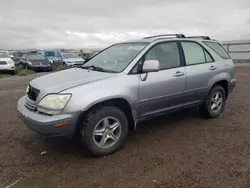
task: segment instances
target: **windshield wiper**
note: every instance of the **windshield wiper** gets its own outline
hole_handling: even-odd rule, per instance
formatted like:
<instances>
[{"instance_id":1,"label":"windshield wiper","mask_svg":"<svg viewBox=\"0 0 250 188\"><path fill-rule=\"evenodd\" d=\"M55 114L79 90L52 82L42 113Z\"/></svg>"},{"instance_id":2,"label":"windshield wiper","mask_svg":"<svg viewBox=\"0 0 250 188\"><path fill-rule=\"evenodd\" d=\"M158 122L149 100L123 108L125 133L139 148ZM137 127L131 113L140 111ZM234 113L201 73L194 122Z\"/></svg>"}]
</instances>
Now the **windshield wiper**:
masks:
<instances>
[{"instance_id":1,"label":"windshield wiper","mask_svg":"<svg viewBox=\"0 0 250 188\"><path fill-rule=\"evenodd\" d=\"M104 71L103 68L97 66L91 65L89 66L83 66L80 68L85 69L90 69L99 71L103 72Z\"/></svg>"},{"instance_id":2,"label":"windshield wiper","mask_svg":"<svg viewBox=\"0 0 250 188\"><path fill-rule=\"evenodd\" d=\"M114 73L118 73L116 71L108 70L102 68L97 66L91 65L89 66L83 66L80 68L84 69L97 70L95 71L105 72Z\"/></svg>"}]
</instances>

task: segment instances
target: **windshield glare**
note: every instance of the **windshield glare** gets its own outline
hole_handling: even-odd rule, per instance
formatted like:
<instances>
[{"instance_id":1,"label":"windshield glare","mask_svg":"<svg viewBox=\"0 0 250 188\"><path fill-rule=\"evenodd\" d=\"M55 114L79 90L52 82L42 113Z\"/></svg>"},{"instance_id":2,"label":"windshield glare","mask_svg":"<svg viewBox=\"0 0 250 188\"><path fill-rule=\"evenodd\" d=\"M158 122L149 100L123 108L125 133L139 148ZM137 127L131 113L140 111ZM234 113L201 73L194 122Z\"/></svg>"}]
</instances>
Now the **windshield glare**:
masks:
<instances>
[{"instance_id":1,"label":"windshield glare","mask_svg":"<svg viewBox=\"0 0 250 188\"><path fill-rule=\"evenodd\" d=\"M0 58L9 58L8 54L5 52L0 52Z\"/></svg>"},{"instance_id":2,"label":"windshield glare","mask_svg":"<svg viewBox=\"0 0 250 188\"><path fill-rule=\"evenodd\" d=\"M45 57L39 54L32 54L31 56L31 54L27 56L27 59L32 60L40 60L45 59Z\"/></svg>"},{"instance_id":3,"label":"windshield glare","mask_svg":"<svg viewBox=\"0 0 250 188\"><path fill-rule=\"evenodd\" d=\"M120 72L124 70L140 52L146 47L147 43L119 43L121 44L116 44L108 48L95 56L87 62L84 66L94 66L99 67L105 70L115 72Z\"/></svg>"},{"instance_id":4,"label":"windshield glare","mask_svg":"<svg viewBox=\"0 0 250 188\"><path fill-rule=\"evenodd\" d=\"M62 53L63 58L67 59L72 58L79 58L79 56L73 53Z\"/></svg>"}]
</instances>

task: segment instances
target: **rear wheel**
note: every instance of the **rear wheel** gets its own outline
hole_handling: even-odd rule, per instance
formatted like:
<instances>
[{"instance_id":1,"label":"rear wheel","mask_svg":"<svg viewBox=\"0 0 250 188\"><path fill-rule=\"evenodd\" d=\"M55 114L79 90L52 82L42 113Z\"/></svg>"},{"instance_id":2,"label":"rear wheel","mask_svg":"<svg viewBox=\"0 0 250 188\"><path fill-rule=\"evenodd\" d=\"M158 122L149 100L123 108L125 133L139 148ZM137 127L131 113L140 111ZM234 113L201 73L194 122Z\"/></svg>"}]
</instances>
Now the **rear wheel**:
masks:
<instances>
[{"instance_id":1,"label":"rear wheel","mask_svg":"<svg viewBox=\"0 0 250 188\"><path fill-rule=\"evenodd\" d=\"M100 156L105 156L113 153L119 149L124 143L127 137L128 131L128 121L125 114L119 109L115 107L103 107L97 110L91 111L87 116L85 120L82 124L80 130L80 135L82 143L84 143L87 148L93 155Z\"/></svg>"},{"instance_id":2,"label":"rear wheel","mask_svg":"<svg viewBox=\"0 0 250 188\"><path fill-rule=\"evenodd\" d=\"M203 115L208 118L215 118L219 116L224 109L226 101L226 93L223 87L219 86L220 85L215 85L211 90L207 98L202 106L200 106L200 111L202 114Z\"/></svg>"}]
</instances>

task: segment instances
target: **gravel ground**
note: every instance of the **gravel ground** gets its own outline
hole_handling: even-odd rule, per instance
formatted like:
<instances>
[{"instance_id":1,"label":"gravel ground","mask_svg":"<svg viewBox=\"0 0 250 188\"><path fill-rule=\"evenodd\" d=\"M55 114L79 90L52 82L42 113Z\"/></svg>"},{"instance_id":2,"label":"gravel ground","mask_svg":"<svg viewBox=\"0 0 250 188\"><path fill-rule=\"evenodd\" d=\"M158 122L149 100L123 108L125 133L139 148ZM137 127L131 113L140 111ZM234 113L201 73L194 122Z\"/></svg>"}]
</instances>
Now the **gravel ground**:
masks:
<instances>
[{"instance_id":1,"label":"gravel ground","mask_svg":"<svg viewBox=\"0 0 250 188\"><path fill-rule=\"evenodd\" d=\"M16 107L17 100L23 95L28 82L38 75L32 75L25 77L13 77L0 80L0 186L4 187L19 180L12 188L22 187L26 188L43 187L77 187L96 188L127 187L184 188L200 187L223 188L250 188L250 182L250 83L250 67L237 67L237 74L238 83L236 88L229 98L225 111L219 118L210 120L204 119L198 115L196 108L154 119L139 126L136 132L131 133L125 146L118 152L111 156L100 158L93 158L90 154L70 140L45 138L29 130L19 119ZM44 151L48 151L44 156L40 153Z\"/></svg>"}]
</instances>

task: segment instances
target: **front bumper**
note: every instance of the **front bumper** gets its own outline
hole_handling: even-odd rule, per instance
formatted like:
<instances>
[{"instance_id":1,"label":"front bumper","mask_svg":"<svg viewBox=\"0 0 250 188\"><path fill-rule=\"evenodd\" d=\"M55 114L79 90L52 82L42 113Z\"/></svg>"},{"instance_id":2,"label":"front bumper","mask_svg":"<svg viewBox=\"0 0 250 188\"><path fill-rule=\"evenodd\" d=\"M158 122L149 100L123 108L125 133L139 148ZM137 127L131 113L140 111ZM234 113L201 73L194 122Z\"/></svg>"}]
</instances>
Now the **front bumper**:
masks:
<instances>
[{"instance_id":1,"label":"front bumper","mask_svg":"<svg viewBox=\"0 0 250 188\"><path fill-rule=\"evenodd\" d=\"M4 65L0 65L0 71L11 71L15 70L15 64L8 64Z\"/></svg>"},{"instance_id":2,"label":"front bumper","mask_svg":"<svg viewBox=\"0 0 250 188\"><path fill-rule=\"evenodd\" d=\"M48 136L53 136L51 137L58 136L73 136L75 132L75 129L79 114L80 113L66 114L61 114L52 116L44 115L46 114L37 113L28 109L25 106L26 98L25 96L18 100L18 110L20 114L21 119L26 126L36 132L43 135ZM55 125L67 122L67 125L62 127L55 127Z\"/></svg>"},{"instance_id":3,"label":"front bumper","mask_svg":"<svg viewBox=\"0 0 250 188\"><path fill-rule=\"evenodd\" d=\"M229 83L228 88L228 93L231 93L234 89L236 86L236 79L232 79Z\"/></svg>"}]
</instances>

